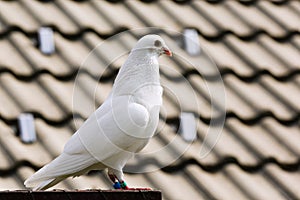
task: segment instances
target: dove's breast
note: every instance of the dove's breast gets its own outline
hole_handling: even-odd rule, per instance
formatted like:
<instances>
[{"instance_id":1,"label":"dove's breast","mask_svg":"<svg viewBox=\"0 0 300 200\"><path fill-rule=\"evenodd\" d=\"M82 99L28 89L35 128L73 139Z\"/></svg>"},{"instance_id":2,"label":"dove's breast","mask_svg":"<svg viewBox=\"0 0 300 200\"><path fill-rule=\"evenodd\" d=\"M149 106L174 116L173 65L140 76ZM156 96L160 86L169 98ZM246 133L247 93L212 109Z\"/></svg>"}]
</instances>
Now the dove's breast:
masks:
<instances>
[{"instance_id":1,"label":"dove's breast","mask_svg":"<svg viewBox=\"0 0 300 200\"><path fill-rule=\"evenodd\" d=\"M162 96L163 88L158 84L152 85L154 84L148 84L150 85L146 85L136 92L133 97L134 101L135 102L141 105L145 108L146 108L149 114L149 118L148 123L144 131L143 135L147 136L152 137L157 127L159 119L159 116L160 108L162 104Z\"/></svg>"}]
</instances>

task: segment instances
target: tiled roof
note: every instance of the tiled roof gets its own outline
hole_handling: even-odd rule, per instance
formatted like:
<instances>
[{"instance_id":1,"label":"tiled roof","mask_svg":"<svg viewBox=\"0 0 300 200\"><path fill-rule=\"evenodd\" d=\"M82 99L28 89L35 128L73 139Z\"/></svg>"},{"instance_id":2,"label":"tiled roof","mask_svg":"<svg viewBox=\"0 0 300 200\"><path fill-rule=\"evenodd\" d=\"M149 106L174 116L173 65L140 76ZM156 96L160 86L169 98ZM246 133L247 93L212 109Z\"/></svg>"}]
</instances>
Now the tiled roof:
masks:
<instances>
[{"instance_id":1,"label":"tiled roof","mask_svg":"<svg viewBox=\"0 0 300 200\"><path fill-rule=\"evenodd\" d=\"M24 180L40 167L50 161L61 152L65 143L76 129L73 119L80 124L87 118L92 111L104 101L110 90L119 67L124 60L124 56L112 63L109 68L105 69L114 56L131 49L140 36L129 31L119 41L111 41L91 58L82 71L78 70L89 53L96 45L110 37L127 30L145 27L162 27L173 31L160 33L175 53L189 60L203 65L201 74L188 63L175 56L171 59L162 58L161 81L169 86L180 97L183 110L195 113L198 139L191 144L186 142L177 134L180 118L180 108L172 91L164 90L164 110L161 114L160 131L145 149L146 152L161 148L170 143L170 148L159 156L138 156L125 167L127 171L163 166L161 169L147 173L126 173L126 180L132 185L157 188L161 190L165 199L300 199L300 193L300 144L299 120L300 116L300 2L295 0L261 1L252 0L228 1L215 0L199 1L148 1L99 1L95 0L85 1L58 0L52 1L25 0L0 1L0 189L22 189ZM205 82L215 83L218 77L209 64L199 56L191 56L179 45L182 31L187 28L197 29L201 46L208 52L217 65L224 83L226 92L226 116L224 128L217 144L207 157L201 158L199 153L208 129L211 121L223 117L219 112L213 112L211 108L210 95ZM86 176L67 180L59 184L57 188L73 189L96 188L111 188L110 183L103 172L93 172ZM23 144L16 135L17 120L19 115L27 111L34 115L38 140L31 144ZM39 51L37 37L39 28L43 26L50 27L54 30L56 52L51 55L45 55ZM186 78L195 93L198 107L194 106L182 79L168 67L175 69ZM80 104L72 108L74 82L79 71L77 100ZM169 166L164 166L165 160L172 161ZM184 149L188 148L182 156L178 157Z\"/></svg>"}]
</instances>

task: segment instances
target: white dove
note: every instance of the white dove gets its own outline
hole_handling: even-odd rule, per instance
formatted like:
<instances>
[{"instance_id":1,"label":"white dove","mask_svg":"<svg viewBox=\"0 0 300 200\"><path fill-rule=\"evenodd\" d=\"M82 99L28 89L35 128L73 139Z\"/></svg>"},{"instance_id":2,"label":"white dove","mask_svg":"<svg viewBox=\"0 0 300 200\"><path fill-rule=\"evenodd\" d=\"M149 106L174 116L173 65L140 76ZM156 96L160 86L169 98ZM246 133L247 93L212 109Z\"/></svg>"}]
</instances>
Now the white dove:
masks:
<instances>
[{"instance_id":1,"label":"white dove","mask_svg":"<svg viewBox=\"0 0 300 200\"><path fill-rule=\"evenodd\" d=\"M35 173L24 182L25 186L37 190L45 190L50 187L69 177L79 176L93 170L97 170L108 169L107 173L115 189L130 189L125 182L122 170L128 160L137 152L143 149L153 135L157 127L159 119L159 111L162 104L162 89L159 78L159 68L158 57L163 54L170 56L173 55L161 37L157 35L146 35L139 40L136 45L131 51L127 59L120 69L113 86L111 93L102 105L93 113L67 142L61 155Z\"/></svg>"}]
</instances>

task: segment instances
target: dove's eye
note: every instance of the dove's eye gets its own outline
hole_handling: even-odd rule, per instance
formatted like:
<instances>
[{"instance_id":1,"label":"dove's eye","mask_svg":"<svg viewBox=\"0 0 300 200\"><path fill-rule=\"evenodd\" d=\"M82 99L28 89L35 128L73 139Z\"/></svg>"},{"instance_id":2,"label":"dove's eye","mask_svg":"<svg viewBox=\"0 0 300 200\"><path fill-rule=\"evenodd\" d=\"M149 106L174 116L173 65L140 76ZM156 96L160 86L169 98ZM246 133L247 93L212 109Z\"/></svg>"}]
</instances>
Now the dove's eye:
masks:
<instances>
[{"instance_id":1,"label":"dove's eye","mask_svg":"<svg viewBox=\"0 0 300 200\"><path fill-rule=\"evenodd\" d=\"M154 42L154 46L159 47L163 46L162 45L161 41L157 40Z\"/></svg>"}]
</instances>

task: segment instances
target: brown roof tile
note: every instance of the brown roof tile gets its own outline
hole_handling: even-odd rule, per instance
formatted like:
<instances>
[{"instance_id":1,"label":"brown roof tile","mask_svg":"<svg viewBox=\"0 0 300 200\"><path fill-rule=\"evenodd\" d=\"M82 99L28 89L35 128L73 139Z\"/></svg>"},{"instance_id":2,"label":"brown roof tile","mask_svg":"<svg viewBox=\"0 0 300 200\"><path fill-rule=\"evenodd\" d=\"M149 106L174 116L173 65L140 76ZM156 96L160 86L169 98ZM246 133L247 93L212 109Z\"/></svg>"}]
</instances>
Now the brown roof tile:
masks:
<instances>
[{"instance_id":1,"label":"brown roof tile","mask_svg":"<svg viewBox=\"0 0 300 200\"><path fill-rule=\"evenodd\" d=\"M55 4L49 3L49 4L38 1L20 1L19 5L20 4L24 10L31 14L30 15L34 17L35 21L39 24L35 29L37 29L41 24L44 25L53 25L60 29L61 31L65 33L69 33L74 32L79 30L74 23L74 21L66 15L64 10L58 9L58 8Z\"/></svg>"},{"instance_id":2,"label":"brown roof tile","mask_svg":"<svg viewBox=\"0 0 300 200\"><path fill-rule=\"evenodd\" d=\"M15 73L24 74L31 74L33 70L32 70L30 66L18 52L16 48L7 40L1 40L0 43L1 47L6 50L5 51L1 51L0 54L0 62L1 68L4 68L9 69L15 72ZM6 59L11 57L12 56L16 59Z\"/></svg>"},{"instance_id":3,"label":"brown roof tile","mask_svg":"<svg viewBox=\"0 0 300 200\"><path fill-rule=\"evenodd\" d=\"M27 37L23 34L17 32L10 35L10 40L11 42L23 57L34 70L39 70L46 69L56 74L59 73L65 73L69 71L70 71L70 69L66 63L56 54L49 56L43 54L34 46L32 41Z\"/></svg>"},{"instance_id":4,"label":"brown roof tile","mask_svg":"<svg viewBox=\"0 0 300 200\"><path fill-rule=\"evenodd\" d=\"M300 24L300 18L299 13L298 11L293 9L294 5L295 7L299 6L299 2L295 1L291 1L286 3L286 6L279 6L275 5L270 2L266 1L261 1L263 2L258 2L258 8L262 10L268 16L282 26L284 26L289 30L299 30Z\"/></svg>"},{"instance_id":5,"label":"brown roof tile","mask_svg":"<svg viewBox=\"0 0 300 200\"><path fill-rule=\"evenodd\" d=\"M234 12L232 12L227 4L234 4L234 2L221 3L216 5L215 4L211 4L205 1L194 1L192 5L199 13L208 19L212 22L219 26L223 29L228 30L230 30L239 35L245 35L250 33L251 32L251 28L241 20L238 16L234 15Z\"/></svg>"},{"instance_id":6,"label":"brown roof tile","mask_svg":"<svg viewBox=\"0 0 300 200\"><path fill-rule=\"evenodd\" d=\"M272 19L263 12L260 10L259 6L254 3L253 5L249 6L244 5L239 3L235 1L231 1L233 2L228 3L228 5L232 10L232 11L236 13L240 19L244 21L244 23L251 27L253 32L256 29L263 30L269 33L270 35L275 36L280 36L286 33L285 30Z\"/></svg>"},{"instance_id":7,"label":"brown roof tile","mask_svg":"<svg viewBox=\"0 0 300 200\"><path fill-rule=\"evenodd\" d=\"M240 123L235 120L231 120L227 123L230 128L234 130L236 137L244 141L245 145L248 146L250 151L253 151L253 154L260 159L268 158L271 157L276 158L279 162L286 163L290 163L297 162L298 156L289 151L283 146L279 140L276 140L264 125L264 124L253 126L251 130L246 126ZM277 122L272 121L275 123ZM248 136L251 135L251 137Z\"/></svg>"},{"instance_id":8,"label":"brown roof tile","mask_svg":"<svg viewBox=\"0 0 300 200\"><path fill-rule=\"evenodd\" d=\"M129 10L122 4L118 3L112 3L105 1L101 1L93 0L95 1L91 1L91 3L98 11L103 18L107 20L107 21L111 26L115 28L123 26L127 27L136 28L142 27L143 25L139 18L138 18Z\"/></svg>"},{"instance_id":9,"label":"brown roof tile","mask_svg":"<svg viewBox=\"0 0 300 200\"><path fill-rule=\"evenodd\" d=\"M18 105L19 111L24 111L31 112L35 111L41 113L48 118L57 118L63 114L57 105L49 95L45 89L41 87L35 82L29 82L25 83L15 79L15 78L10 75L3 74L0 78L2 83L2 89L6 90L7 93L10 97L10 101L14 102L14 104ZM35 98L32 98L33 93L35 96ZM18 116L13 116L16 117Z\"/></svg>"},{"instance_id":10,"label":"brown roof tile","mask_svg":"<svg viewBox=\"0 0 300 200\"><path fill-rule=\"evenodd\" d=\"M289 118L293 116L295 111L299 110L298 106L295 103L297 92L291 98L287 98L289 94L293 94L297 90L296 85L291 82L287 83L282 83L275 80L269 77L265 77L261 78L259 82L245 84L245 82L241 81L234 77L224 79L227 86L227 109L235 112L240 116L248 117L255 114L265 110L272 111L274 114L283 118ZM279 93L279 88L283 88L284 86L285 90ZM274 95L270 95L271 92ZM265 87L261 86L265 85ZM285 102L289 102L288 104ZM240 109L245 108L247 109Z\"/></svg>"},{"instance_id":11,"label":"brown roof tile","mask_svg":"<svg viewBox=\"0 0 300 200\"><path fill-rule=\"evenodd\" d=\"M133 13L143 24L144 26L153 27L162 27L174 29L174 28L178 30L180 28L170 17L167 13L163 11L161 7L157 4L146 4L139 1L127 1L123 4L125 4L129 11Z\"/></svg>"},{"instance_id":12,"label":"brown roof tile","mask_svg":"<svg viewBox=\"0 0 300 200\"><path fill-rule=\"evenodd\" d=\"M291 173L290 171L289 173L282 170L277 166L275 165L268 165L270 166L266 166L266 171L273 175L275 184L278 184L279 186L283 186L281 189L285 191L284 197L288 196L293 198L296 199L299 197L299 191L297 186L298 186L300 179L299 173L297 172ZM281 192L283 191L278 190Z\"/></svg>"},{"instance_id":13,"label":"brown roof tile","mask_svg":"<svg viewBox=\"0 0 300 200\"><path fill-rule=\"evenodd\" d=\"M1 123L1 129L3 133L3 134L0 135L1 141L1 146L6 149L7 153L7 157L8 155L13 161L27 160L34 164L35 165L40 166L50 161L51 161L52 157L48 154L45 148L39 143L31 144L32 145L23 144L20 140L12 130L11 128L10 128L2 122Z\"/></svg>"},{"instance_id":14,"label":"brown roof tile","mask_svg":"<svg viewBox=\"0 0 300 200\"><path fill-rule=\"evenodd\" d=\"M1 1L0 3L1 17L1 21L5 22L6 24L3 25L8 26L16 25L20 27L21 27L27 31L34 31L38 25L36 21L32 15L26 11L27 10L22 9L22 5L15 1L11 2L7 1Z\"/></svg>"},{"instance_id":15,"label":"brown roof tile","mask_svg":"<svg viewBox=\"0 0 300 200\"><path fill-rule=\"evenodd\" d=\"M226 170L227 173L232 175L230 176L234 179L233 181L236 187L240 188L240 189L246 197L248 199L266 199L270 198L275 199L282 199L283 195L276 189L275 190L273 186L272 188L272 184L265 179L264 176L259 173L250 174L245 172L237 167L237 166L232 165L234 166L228 166ZM231 198L231 196L228 197Z\"/></svg>"},{"instance_id":16,"label":"brown roof tile","mask_svg":"<svg viewBox=\"0 0 300 200\"><path fill-rule=\"evenodd\" d=\"M80 4L76 2L72 1L60 1L62 0L55 2L56 6L58 10L62 10L64 12L77 28L91 28L97 30L95 31L104 32L111 32L112 28L108 22L101 17L98 13L94 6L89 2L84 2Z\"/></svg>"},{"instance_id":17,"label":"brown roof tile","mask_svg":"<svg viewBox=\"0 0 300 200\"><path fill-rule=\"evenodd\" d=\"M194 7L188 4L180 5L170 1L161 1L160 3L159 1L159 6L168 14L170 19L177 23L180 27L192 27L196 28L202 32L202 30L205 34L210 35L216 35L217 33L217 29L211 25L209 21L199 14L199 12L193 8ZM182 32L181 28L176 28L177 31ZM196 0L195 3L197 3ZM174 28L173 26L172 29Z\"/></svg>"}]
</instances>

